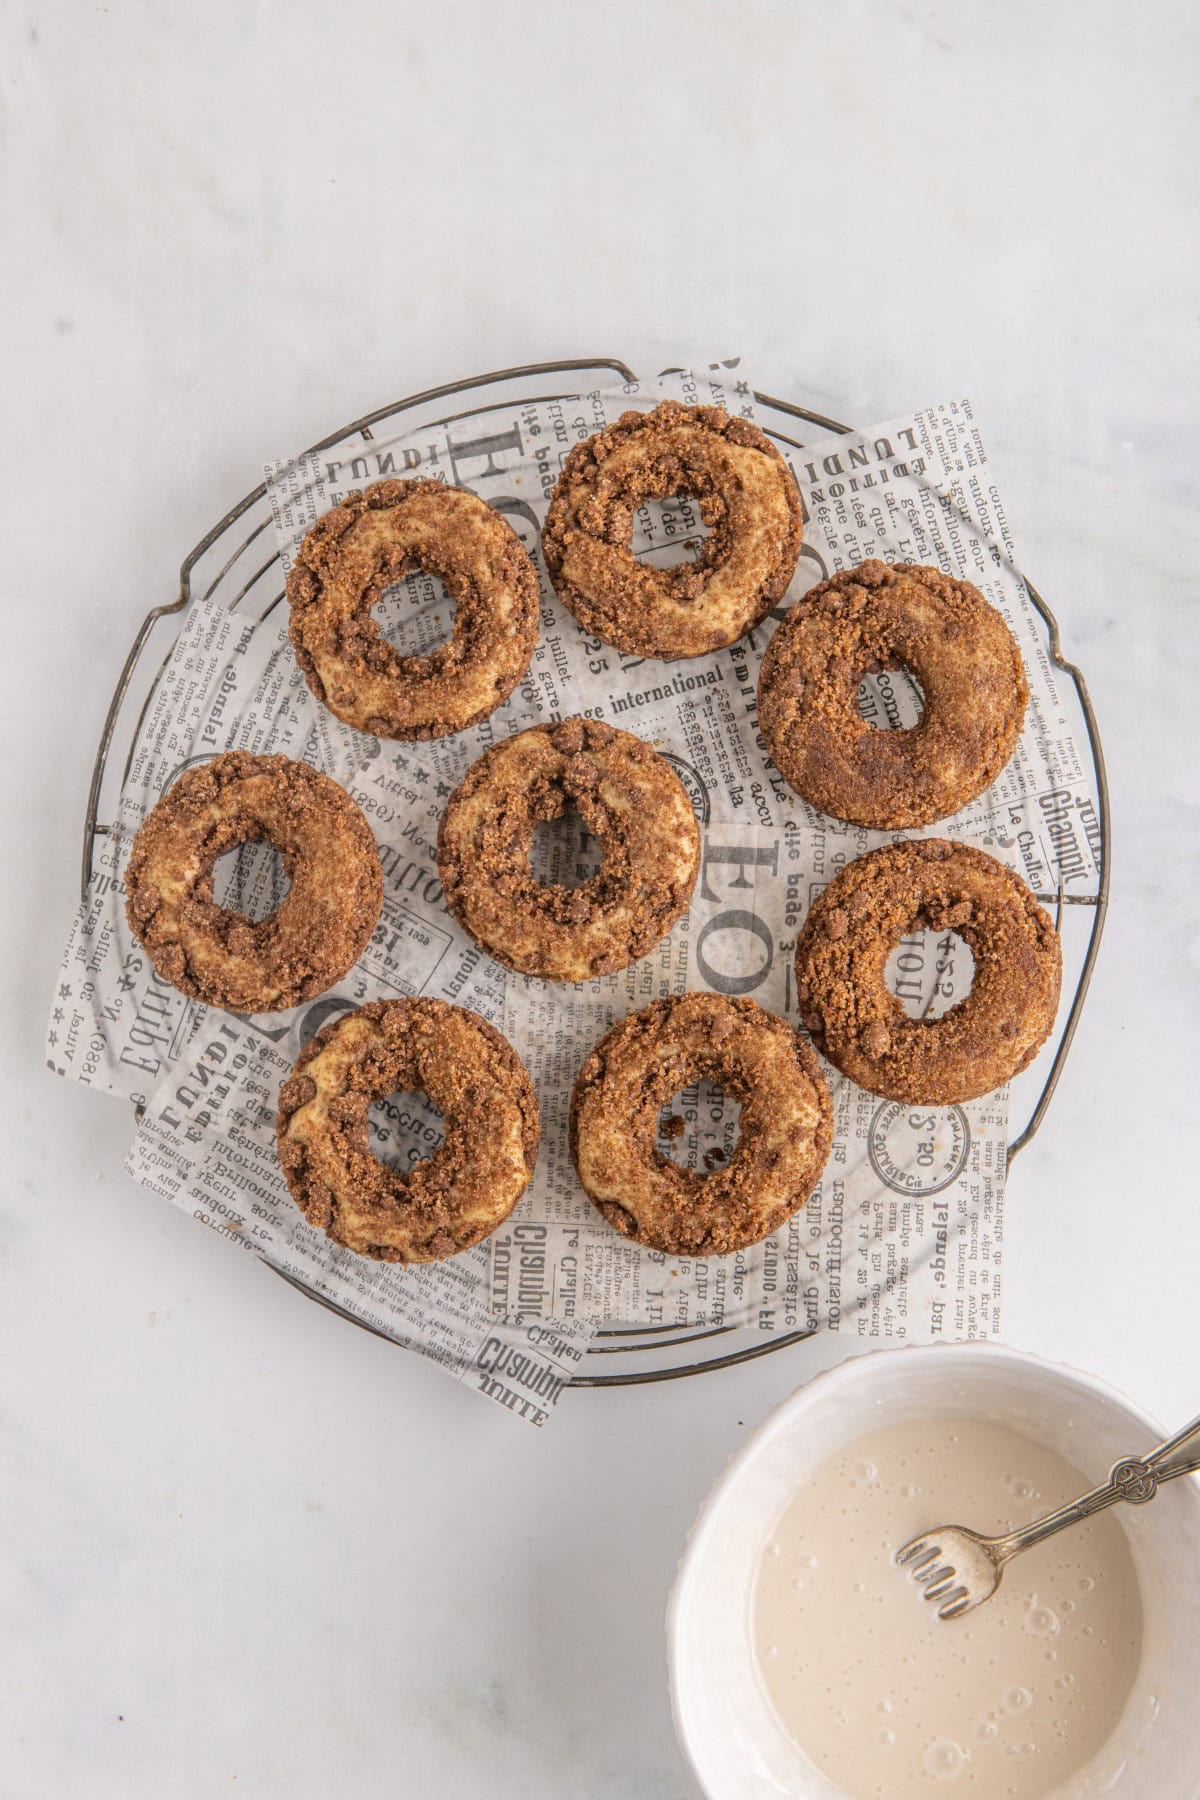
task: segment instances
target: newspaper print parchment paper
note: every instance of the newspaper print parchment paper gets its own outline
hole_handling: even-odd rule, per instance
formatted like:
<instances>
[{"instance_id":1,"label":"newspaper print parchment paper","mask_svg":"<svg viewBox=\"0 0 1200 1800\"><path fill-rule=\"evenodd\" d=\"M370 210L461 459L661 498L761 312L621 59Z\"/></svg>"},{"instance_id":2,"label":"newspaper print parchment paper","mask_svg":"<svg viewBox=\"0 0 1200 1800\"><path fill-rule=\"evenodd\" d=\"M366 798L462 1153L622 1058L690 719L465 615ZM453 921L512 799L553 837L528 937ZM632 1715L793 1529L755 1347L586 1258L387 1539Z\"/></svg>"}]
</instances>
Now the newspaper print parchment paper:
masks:
<instances>
[{"instance_id":1,"label":"newspaper print parchment paper","mask_svg":"<svg viewBox=\"0 0 1200 1800\"><path fill-rule=\"evenodd\" d=\"M292 657L282 604L257 620L197 597L140 725L116 817L65 949L47 1040L53 1069L144 1107L128 1166L138 1179L370 1323L540 1424L596 1322L754 1325L767 1331L811 1324L883 1339L989 1335L998 1329L1007 1095L959 1108L894 1108L833 1076L837 1121L834 1155L818 1192L785 1231L747 1255L698 1263L663 1259L615 1237L578 1190L565 1147L566 1102L585 1051L614 1018L658 995L708 985L790 1011L790 951L810 901L840 865L888 838L820 816L788 790L766 757L754 719L758 662L778 616L820 578L872 556L930 562L975 581L1008 618L1024 653L1033 693L1025 732L1010 767L982 799L937 830L990 847L1042 893L1095 887L1096 804L1014 555L972 406L964 399L859 434L816 441L789 458L806 506L805 551L785 603L747 640L709 657L674 664L627 657L583 634L546 582L537 533L568 449L630 408L647 410L665 395L756 416L751 386L736 358L607 391L529 403L270 465L266 477L283 569L312 521L353 489L389 475L416 475L468 485L509 519L539 569L543 632L526 680L490 720L457 737L414 747L363 737L314 703ZM302 1042L338 1007L389 992L440 993L500 1023L532 1069L542 1106L543 1146L532 1189L491 1244L433 1270L378 1269L331 1247L292 1208L273 1158L270 1119L279 1082ZM634 969L575 989L507 977L460 934L445 909L431 858L438 817L454 782L487 745L530 724L575 713L604 718L653 740L685 779L705 832L705 866L691 914ZM156 979L124 924L122 872L133 832L182 767L232 747L302 756L344 781L368 813L382 850L387 890L386 912L367 955L340 988L297 1013L241 1021L196 1006ZM959 941L912 939L897 950L899 991L913 1007L949 1005L970 978ZM439 583L417 572L390 590L378 612L391 640L411 653L446 637L452 612ZM734 1112L702 1085L675 1104L687 1127L669 1150L695 1168L730 1150ZM686 557L704 528L683 496L639 513L633 548L660 565ZM380 1153L412 1158L436 1142L437 1121L410 1095L376 1110ZM255 846L232 857L217 896L261 913L280 897L274 859ZM919 701L901 673L866 681L861 704L883 726L912 723ZM578 879L597 858L567 823L534 857L544 879Z\"/></svg>"}]
</instances>

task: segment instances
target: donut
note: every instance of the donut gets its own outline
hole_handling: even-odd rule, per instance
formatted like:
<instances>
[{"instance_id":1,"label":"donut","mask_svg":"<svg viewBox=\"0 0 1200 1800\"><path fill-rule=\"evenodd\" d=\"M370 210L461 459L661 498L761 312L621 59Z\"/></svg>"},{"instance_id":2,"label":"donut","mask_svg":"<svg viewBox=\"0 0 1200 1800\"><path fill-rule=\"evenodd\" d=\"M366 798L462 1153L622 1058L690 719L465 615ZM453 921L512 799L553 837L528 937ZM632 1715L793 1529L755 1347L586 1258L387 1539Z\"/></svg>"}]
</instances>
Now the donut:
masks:
<instances>
[{"instance_id":1,"label":"donut","mask_svg":"<svg viewBox=\"0 0 1200 1800\"><path fill-rule=\"evenodd\" d=\"M629 654L663 658L694 657L732 643L751 630L784 595L796 567L802 540L802 507L796 483L776 447L758 427L712 406L688 407L666 400L648 414L629 412L569 453L553 492L542 539L548 570L559 597L587 632ZM664 499L679 493L695 497L708 532L697 562L657 569L636 559L629 548L636 509L649 498Z\"/></svg>"},{"instance_id":2,"label":"donut","mask_svg":"<svg viewBox=\"0 0 1200 1800\"><path fill-rule=\"evenodd\" d=\"M458 732L486 717L511 694L529 664L539 632L538 580L528 556L505 520L471 491L430 480L386 480L352 494L315 523L304 537L286 581L290 637L300 666L315 697L346 723L376 737L410 740L437 738ZM430 655L402 656L383 636L371 610L388 588L416 567L441 578L456 607L452 638Z\"/></svg>"},{"instance_id":3,"label":"donut","mask_svg":"<svg viewBox=\"0 0 1200 1800\"><path fill-rule=\"evenodd\" d=\"M160 977L196 1000L242 1014L283 1010L323 992L347 973L367 946L381 911L383 888L380 861L372 831L362 811L334 780L307 764L278 754L261 756L235 750L184 771L155 806L135 836L126 873L128 924ZM219 856L253 842L268 842L277 850L292 885L279 907L260 922L213 903L213 869Z\"/></svg>"},{"instance_id":4,"label":"donut","mask_svg":"<svg viewBox=\"0 0 1200 1800\"><path fill-rule=\"evenodd\" d=\"M816 1045L843 1074L884 1098L920 1104L948 1104L977 1098L1004 1084L1031 1062L1055 1024L1063 960L1058 935L1049 917L1022 881L1000 862L977 848L933 838L887 845L846 865L814 903L796 944L796 976L799 1011ZM969 994L937 1020L912 1019L885 984L885 964L900 939L925 928L958 934L971 949L975 974Z\"/></svg>"},{"instance_id":5,"label":"donut","mask_svg":"<svg viewBox=\"0 0 1200 1800\"><path fill-rule=\"evenodd\" d=\"M1029 691L1020 651L1003 618L973 585L919 565L869 561L819 584L789 610L771 639L760 668L757 717L770 754L788 785L822 811L869 828L890 830L922 826L951 815L982 793L997 777L1018 744ZM863 676L876 669L909 669L923 690L924 710L918 723L909 730L873 730L858 711L854 699Z\"/></svg>"},{"instance_id":6,"label":"donut","mask_svg":"<svg viewBox=\"0 0 1200 1800\"><path fill-rule=\"evenodd\" d=\"M829 1093L813 1052L789 1023L749 999L694 991L658 1001L616 1023L588 1054L574 1087L570 1113L570 1148L580 1182L599 1211L619 1233L670 1256L722 1255L748 1247L772 1233L805 1204L820 1177L832 1144L833 1116ZM679 1167L656 1147L659 1112L675 1093L700 1078L709 1078L741 1103L739 1140L728 1163L706 1175Z\"/></svg>"},{"instance_id":7,"label":"donut","mask_svg":"<svg viewBox=\"0 0 1200 1800\"><path fill-rule=\"evenodd\" d=\"M576 718L525 731L489 749L472 765L447 803L439 828L437 862L448 906L464 930L500 964L521 973L567 982L583 981L622 968L646 954L688 908L701 857L699 830L685 790L669 764L640 738L602 723ZM577 889L538 882L529 866L534 830L540 822L557 819L573 807L602 847L603 861L598 873Z\"/></svg>"},{"instance_id":8,"label":"donut","mask_svg":"<svg viewBox=\"0 0 1200 1800\"><path fill-rule=\"evenodd\" d=\"M310 1224L362 1257L401 1263L437 1261L458 1254L490 1235L507 1217L531 1180L539 1138L539 1110L529 1074L507 1040L476 1013L433 998L368 1003L322 1029L305 1047L280 1091L277 1118L277 1154L292 1196ZM444 1115L444 1141L435 1153L402 1173L374 1158L369 1145L369 1106L396 1090L423 1092Z\"/></svg>"}]
</instances>

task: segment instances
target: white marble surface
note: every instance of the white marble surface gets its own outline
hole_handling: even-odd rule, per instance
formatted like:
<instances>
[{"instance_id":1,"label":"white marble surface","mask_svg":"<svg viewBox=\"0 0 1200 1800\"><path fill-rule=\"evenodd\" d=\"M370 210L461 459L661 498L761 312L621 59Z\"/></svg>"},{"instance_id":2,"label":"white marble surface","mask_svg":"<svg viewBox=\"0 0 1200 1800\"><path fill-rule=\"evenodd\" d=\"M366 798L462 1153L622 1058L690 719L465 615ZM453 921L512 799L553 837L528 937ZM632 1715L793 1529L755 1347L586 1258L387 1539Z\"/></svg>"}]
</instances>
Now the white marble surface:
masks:
<instances>
[{"instance_id":1,"label":"white marble surface","mask_svg":"<svg viewBox=\"0 0 1200 1800\"><path fill-rule=\"evenodd\" d=\"M525 1433L426 1366L329 1319L121 1175L129 1124L120 1107L54 1081L40 1066L49 983L73 902L86 778L111 679L146 605L171 597L181 554L254 480L261 461L383 401L457 375L555 354L617 354L644 370L691 350L740 350L772 390L864 424L964 388L977 399L1022 552L1089 676L1109 755L1117 836L1112 918L1081 1035L1046 1127L1010 1185L1007 1337L1106 1374L1168 1420L1200 1409L1196 1076L1200 1048L1198 732L1185 685L1200 674L1195 594L1197 26L1177 4L706 4L567 6L220 0L187 10L140 0L16 0L1 25L8 470L4 494L7 1019L1 1099L8 1158L0 1205L3 1595L0 1599L0 1796L301 1800L338 1793L504 1800L692 1800L664 1704L661 1614L674 1558L694 1509L726 1455L804 1373L790 1355L696 1383L573 1398L547 1434Z\"/></svg>"}]
</instances>

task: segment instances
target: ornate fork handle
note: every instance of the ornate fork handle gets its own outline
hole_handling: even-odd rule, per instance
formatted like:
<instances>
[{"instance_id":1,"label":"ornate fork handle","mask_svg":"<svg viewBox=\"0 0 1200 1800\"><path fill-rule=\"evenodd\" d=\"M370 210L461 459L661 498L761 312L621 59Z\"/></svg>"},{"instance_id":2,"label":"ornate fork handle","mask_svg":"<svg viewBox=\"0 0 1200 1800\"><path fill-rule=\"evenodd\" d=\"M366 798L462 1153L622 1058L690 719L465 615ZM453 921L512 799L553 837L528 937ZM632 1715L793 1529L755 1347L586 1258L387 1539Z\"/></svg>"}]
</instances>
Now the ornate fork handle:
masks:
<instances>
[{"instance_id":1,"label":"ornate fork handle","mask_svg":"<svg viewBox=\"0 0 1200 1800\"><path fill-rule=\"evenodd\" d=\"M1200 1416L1144 1458L1122 1458L1113 1465L1108 1482L1022 1528L993 1540L991 1554L998 1565L1068 1526L1103 1511L1117 1503L1143 1504L1153 1498L1160 1484L1186 1474L1200 1471Z\"/></svg>"}]
</instances>

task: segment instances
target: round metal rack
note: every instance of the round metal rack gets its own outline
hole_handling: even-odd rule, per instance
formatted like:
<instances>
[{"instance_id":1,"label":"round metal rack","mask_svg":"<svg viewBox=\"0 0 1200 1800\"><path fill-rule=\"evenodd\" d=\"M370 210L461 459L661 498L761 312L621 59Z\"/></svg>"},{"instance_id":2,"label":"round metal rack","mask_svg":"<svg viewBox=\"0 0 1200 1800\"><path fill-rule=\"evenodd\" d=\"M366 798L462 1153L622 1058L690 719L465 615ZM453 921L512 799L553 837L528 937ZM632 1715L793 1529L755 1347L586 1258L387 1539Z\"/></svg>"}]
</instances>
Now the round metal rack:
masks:
<instances>
[{"instance_id":1,"label":"round metal rack","mask_svg":"<svg viewBox=\"0 0 1200 1800\"><path fill-rule=\"evenodd\" d=\"M178 596L146 613L125 660L105 717L89 789L83 834L81 888L85 894L91 876L96 838L111 830L104 818L124 782L143 719L171 653L180 616L198 597L261 620L283 601L282 576L265 484L260 484L235 505L195 546L182 563ZM1057 907L1067 961L1063 991L1070 996L1054 1037L1029 1073L1014 1084L1010 1117L1019 1124L1008 1148L1008 1164L1034 1137L1049 1107L1079 1023L1105 922L1110 886L1110 804L1100 734L1083 675L1063 654L1057 619L1041 595L1028 585L1029 596L1045 627L1048 660L1068 678L1077 708L1079 732L1090 748L1100 816L1099 875L1095 894L1043 896ZM520 366L431 388L370 412L310 447L313 452L371 441L377 427L416 429L549 398L566 399L589 388L637 379L625 363L614 358L582 358ZM614 1387L664 1381L735 1366L798 1344L815 1335L806 1330L768 1336L747 1327L612 1327L597 1330L573 1387ZM800 452L811 432L848 434L855 428L790 402L755 390L759 424L783 448ZM291 1276L283 1277L308 1297L364 1330L374 1329ZM118 775L112 754L114 742L127 737L129 748Z\"/></svg>"}]
</instances>

